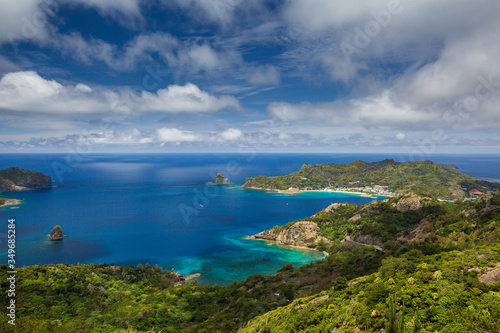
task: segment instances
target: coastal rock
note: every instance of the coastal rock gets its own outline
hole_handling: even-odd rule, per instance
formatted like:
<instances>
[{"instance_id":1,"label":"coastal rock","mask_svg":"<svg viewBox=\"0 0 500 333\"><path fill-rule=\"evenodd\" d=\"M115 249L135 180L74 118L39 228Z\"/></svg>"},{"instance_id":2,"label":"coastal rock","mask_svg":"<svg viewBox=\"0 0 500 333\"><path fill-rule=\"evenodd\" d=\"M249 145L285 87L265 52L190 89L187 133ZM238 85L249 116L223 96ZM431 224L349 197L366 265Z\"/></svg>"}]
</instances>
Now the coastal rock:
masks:
<instances>
[{"instance_id":1,"label":"coastal rock","mask_svg":"<svg viewBox=\"0 0 500 333\"><path fill-rule=\"evenodd\" d=\"M183 285L186 283L186 278L181 274L172 270L172 279L174 283L174 286L178 286Z\"/></svg>"},{"instance_id":2,"label":"coastal rock","mask_svg":"<svg viewBox=\"0 0 500 333\"><path fill-rule=\"evenodd\" d=\"M421 209L423 206L424 202L431 199L427 197L424 197L413 194L411 194L401 198L397 203L393 205L398 211L402 212L406 212Z\"/></svg>"},{"instance_id":3,"label":"coastal rock","mask_svg":"<svg viewBox=\"0 0 500 333\"><path fill-rule=\"evenodd\" d=\"M13 191L27 189L50 188L52 187L52 181L50 177L42 173L19 168L17 167L11 167L11 168L0 170L0 191Z\"/></svg>"},{"instance_id":4,"label":"coastal rock","mask_svg":"<svg viewBox=\"0 0 500 333\"><path fill-rule=\"evenodd\" d=\"M349 204L347 203L341 203L337 202L337 203L332 204L325 209L325 212L332 212L337 209L343 206L347 206Z\"/></svg>"},{"instance_id":5,"label":"coastal rock","mask_svg":"<svg viewBox=\"0 0 500 333\"><path fill-rule=\"evenodd\" d=\"M62 228L58 225L56 225L52 230L50 234L51 241L52 240L62 240L64 237L62 230Z\"/></svg>"},{"instance_id":6,"label":"coastal rock","mask_svg":"<svg viewBox=\"0 0 500 333\"><path fill-rule=\"evenodd\" d=\"M218 173L212 180L212 184L218 185L222 185L229 184L229 180L222 175L223 174Z\"/></svg>"},{"instance_id":7,"label":"coastal rock","mask_svg":"<svg viewBox=\"0 0 500 333\"><path fill-rule=\"evenodd\" d=\"M310 244L322 241L326 244L332 243L324 237L319 235L318 233L320 229L316 223L311 221L302 221L294 223L289 229L277 232L273 229L259 233L254 236L255 239L262 239L276 242L276 244L281 245L300 247L306 247Z\"/></svg>"}]
</instances>

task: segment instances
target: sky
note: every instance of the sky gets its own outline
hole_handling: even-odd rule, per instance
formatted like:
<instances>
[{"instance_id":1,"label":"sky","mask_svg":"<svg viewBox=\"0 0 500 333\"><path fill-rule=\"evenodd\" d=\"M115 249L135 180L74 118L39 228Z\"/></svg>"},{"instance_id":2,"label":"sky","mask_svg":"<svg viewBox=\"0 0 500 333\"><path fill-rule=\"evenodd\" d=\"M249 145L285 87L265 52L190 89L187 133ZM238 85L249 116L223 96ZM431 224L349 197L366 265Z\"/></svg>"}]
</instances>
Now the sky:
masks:
<instances>
[{"instance_id":1,"label":"sky","mask_svg":"<svg viewBox=\"0 0 500 333\"><path fill-rule=\"evenodd\" d=\"M426 156L435 153L500 153L500 1L492 0L355 0L255 0L0 0L0 152L231 152L406 153L416 156Z\"/></svg>"}]
</instances>

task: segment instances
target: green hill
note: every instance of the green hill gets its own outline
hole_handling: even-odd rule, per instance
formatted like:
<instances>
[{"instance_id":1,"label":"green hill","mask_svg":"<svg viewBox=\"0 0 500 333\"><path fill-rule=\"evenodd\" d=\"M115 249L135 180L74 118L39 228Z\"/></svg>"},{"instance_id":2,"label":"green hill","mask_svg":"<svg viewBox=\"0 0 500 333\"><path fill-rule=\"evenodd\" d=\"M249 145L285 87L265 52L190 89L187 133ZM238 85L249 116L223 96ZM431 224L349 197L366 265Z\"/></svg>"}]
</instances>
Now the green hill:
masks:
<instances>
[{"instance_id":1,"label":"green hill","mask_svg":"<svg viewBox=\"0 0 500 333\"><path fill-rule=\"evenodd\" d=\"M417 194L426 195L447 200L454 200L469 196L469 191L476 189L482 192L500 189L500 183L489 182L476 179L456 171L449 166L434 163L430 161L396 162L390 159L378 162L368 163L359 160L348 164L341 163L335 164L323 164L311 166L305 163L299 171L283 176L271 177L261 176L246 178L243 188L251 188L273 190L286 190L290 188L305 190L335 189L369 191L379 189L388 193L403 194L412 192Z\"/></svg>"},{"instance_id":2,"label":"green hill","mask_svg":"<svg viewBox=\"0 0 500 333\"><path fill-rule=\"evenodd\" d=\"M11 168L0 170L0 192L7 191L13 191L25 188L29 189L42 188L48 188L52 187L52 182L50 177L42 173L19 168L17 167L11 167Z\"/></svg>"}]
</instances>

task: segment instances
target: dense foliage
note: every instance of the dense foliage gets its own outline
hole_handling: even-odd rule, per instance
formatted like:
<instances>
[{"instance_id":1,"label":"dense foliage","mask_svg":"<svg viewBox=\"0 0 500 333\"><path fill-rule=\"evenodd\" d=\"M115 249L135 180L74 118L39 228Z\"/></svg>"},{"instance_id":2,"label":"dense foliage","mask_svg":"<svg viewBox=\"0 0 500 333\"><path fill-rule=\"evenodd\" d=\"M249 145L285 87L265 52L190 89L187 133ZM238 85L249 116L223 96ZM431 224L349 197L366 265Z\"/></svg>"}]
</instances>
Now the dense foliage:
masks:
<instances>
[{"instance_id":1,"label":"dense foliage","mask_svg":"<svg viewBox=\"0 0 500 333\"><path fill-rule=\"evenodd\" d=\"M393 160L385 160L378 162L368 163L361 161L355 161L349 164L340 163L334 164L323 164L312 166L306 164L298 171L285 176L270 177L262 176L247 178L243 186L249 188L255 188L284 190L292 188L315 190L327 188L344 188L369 187L376 185L387 186L390 192L407 193L411 192L441 198L453 200L461 197L468 196L468 191L475 189L482 191L500 189L500 184L476 179L453 170L446 166L427 161L419 161L398 163Z\"/></svg>"},{"instance_id":2,"label":"dense foliage","mask_svg":"<svg viewBox=\"0 0 500 333\"><path fill-rule=\"evenodd\" d=\"M462 252L454 251L425 257L420 251L416 250L397 258L387 258L376 273L355 279L346 284L335 286L316 295L299 299L290 304L253 319L239 332L271 332L275 333L304 332L378 332L387 327L399 316L404 332L500 332L500 283L486 284L479 282L477 276L500 260L500 243L487 246L480 246ZM391 329L386 331L402 332L402 330Z\"/></svg>"},{"instance_id":3,"label":"dense foliage","mask_svg":"<svg viewBox=\"0 0 500 333\"><path fill-rule=\"evenodd\" d=\"M167 332L237 332L240 328L245 332L350 332L401 331L401 326L408 332L500 332L500 284L483 278L485 272L500 262L500 196L498 192L483 196L475 201L448 203L426 198L403 196L361 206L339 205L334 209L326 209L309 218L320 226L321 234L330 240L332 245L316 244L329 252L328 258L297 268L288 263L274 275L255 275L226 287L214 286L198 286L195 281L182 285L175 286L176 274L148 265L135 267L100 264L32 266L18 269L16 292L17 319L15 328L8 324L5 313L0 314L0 332L99 332L147 330ZM377 244L384 250L375 252L374 247L347 245L346 235L359 242ZM1 266L1 289L7 291L6 266ZM8 296L2 292L1 303L6 304ZM410 199L419 205L407 206Z\"/></svg>"}]
</instances>

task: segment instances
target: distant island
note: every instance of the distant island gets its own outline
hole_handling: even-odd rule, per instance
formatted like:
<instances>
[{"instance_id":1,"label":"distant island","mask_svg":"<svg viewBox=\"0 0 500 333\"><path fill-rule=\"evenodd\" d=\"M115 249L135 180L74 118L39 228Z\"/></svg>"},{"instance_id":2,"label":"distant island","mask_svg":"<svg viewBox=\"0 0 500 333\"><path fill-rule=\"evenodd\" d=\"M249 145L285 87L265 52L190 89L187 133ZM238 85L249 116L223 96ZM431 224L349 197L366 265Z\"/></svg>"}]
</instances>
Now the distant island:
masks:
<instances>
[{"instance_id":1,"label":"distant island","mask_svg":"<svg viewBox=\"0 0 500 333\"><path fill-rule=\"evenodd\" d=\"M229 184L229 180L220 173L218 173L212 180L212 184L219 185L224 185Z\"/></svg>"},{"instance_id":2,"label":"distant island","mask_svg":"<svg viewBox=\"0 0 500 333\"><path fill-rule=\"evenodd\" d=\"M292 192L302 190L315 190L353 192L386 196L397 196L409 193L431 196L443 200L456 200L478 195L500 189L500 184L476 179L454 170L457 166L439 164L429 161L396 162L392 159L387 159L382 161L369 163L360 160L347 164L342 163L332 164L321 164L312 166L306 163L299 171L283 176L272 177L262 176L251 177L246 179L242 187L252 189L257 189Z\"/></svg>"},{"instance_id":3,"label":"distant island","mask_svg":"<svg viewBox=\"0 0 500 333\"><path fill-rule=\"evenodd\" d=\"M0 192L4 192L26 190L44 188L52 188L52 181L50 177L42 173L19 168L17 167L11 167L7 169L0 170ZM11 199L6 199L0 198L0 207L8 205L15 205L19 204L19 200Z\"/></svg>"}]
</instances>

